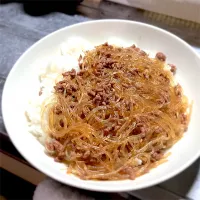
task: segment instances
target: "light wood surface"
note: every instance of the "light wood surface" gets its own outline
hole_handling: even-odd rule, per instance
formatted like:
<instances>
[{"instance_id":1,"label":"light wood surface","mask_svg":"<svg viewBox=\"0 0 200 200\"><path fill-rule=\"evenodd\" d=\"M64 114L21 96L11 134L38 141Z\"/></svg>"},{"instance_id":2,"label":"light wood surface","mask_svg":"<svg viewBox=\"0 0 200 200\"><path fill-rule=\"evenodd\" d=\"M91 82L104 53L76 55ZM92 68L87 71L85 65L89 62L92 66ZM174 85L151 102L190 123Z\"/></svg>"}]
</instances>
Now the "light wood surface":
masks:
<instances>
[{"instance_id":1,"label":"light wood surface","mask_svg":"<svg viewBox=\"0 0 200 200\"><path fill-rule=\"evenodd\" d=\"M159 13L164 14L175 17L200 23L200 1L198 0L108 0L110 1L123 4L128 6L135 7Z\"/></svg>"},{"instance_id":2,"label":"light wood surface","mask_svg":"<svg viewBox=\"0 0 200 200\"><path fill-rule=\"evenodd\" d=\"M45 179L46 176L42 173L27 165L5 154L1 152L0 153L0 167L17 176L35 185L36 185L41 182L41 181Z\"/></svg>"}]
</instances>

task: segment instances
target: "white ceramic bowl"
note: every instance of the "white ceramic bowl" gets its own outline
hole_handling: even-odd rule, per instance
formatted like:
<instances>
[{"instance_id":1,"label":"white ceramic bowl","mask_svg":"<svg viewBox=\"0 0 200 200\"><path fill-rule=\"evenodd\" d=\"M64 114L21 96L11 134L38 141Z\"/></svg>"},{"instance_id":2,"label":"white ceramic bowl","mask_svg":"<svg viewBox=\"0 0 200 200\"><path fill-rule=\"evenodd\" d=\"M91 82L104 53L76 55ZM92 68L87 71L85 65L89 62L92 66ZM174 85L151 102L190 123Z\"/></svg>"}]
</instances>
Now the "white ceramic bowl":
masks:
<instances>
[{"instance_id":1,"label":"white ceramic bowl","mask_svg":"<svg viewBox=\"0 0 200 200\"><path fill-rule=\"evenodd\" d=\"M61 29L47 36L39 41L30 48L21 56L12 69L6 81L3 93L2 103L2 107L4 122L9 135L12 141L21 154L35 167L47 175L65 184L85 189L106 192L124 191L140 189L154 185L166 180L174 176L182 171L194 162L200 156L200 131L199 133L200 125L200 59L196 52L186 43L177 37L168 32L152 26L140 23L122 20L101 20L99 21L92 21L78 24ZM66 174L65 167L55 162L44 153L44 148L27 130L27 123L24 114L26 104L28 100L28 93L32 91L35 85L33 79L37 78L34 74L35 69L33 63L37 60L43 59L45 56L50 55L57 50L62 42L72 36L80 36L94 44L104 43L108 38L113 36L118 37L128 42L134 41L140 48L155 52L159 51L164 52L167 56L167 61L176 65L178 69L177 74L177 78L183 87L187 95L194 101L192 117L188 130L182 139L170 149L171 153L167 162L161 165L135 180L113 181L84 181L75 176Z\"/></svg>"}]
</instances>

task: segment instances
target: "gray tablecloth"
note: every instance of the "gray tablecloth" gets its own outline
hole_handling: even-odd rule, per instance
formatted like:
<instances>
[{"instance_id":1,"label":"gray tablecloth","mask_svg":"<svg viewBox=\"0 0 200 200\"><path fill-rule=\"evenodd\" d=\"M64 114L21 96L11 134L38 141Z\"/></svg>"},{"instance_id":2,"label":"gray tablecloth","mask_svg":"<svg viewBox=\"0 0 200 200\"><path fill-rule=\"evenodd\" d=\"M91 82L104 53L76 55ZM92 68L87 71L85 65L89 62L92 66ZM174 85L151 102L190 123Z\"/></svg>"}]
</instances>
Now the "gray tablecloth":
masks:
<instances>
[{"instance_id":1,"label":"gray tablecloth","mask_svg":"<svg viewBox=\"0 0 200 200\"><path fill-rule=\"evenodd\" d=\"M81 22L86 21L91 19L78 15L68 15L56 12L42 16L36 17L31 16L26 14L23 9L23 5L16 3L8 3L10 4L0 5L0 96L2 93L3 85L10 70L16 61L25 50L38 40L44 36L58 29L72 24ZM198 161L183 173L168 181L164 183L160 187L155 186L155 187L140 191L133 192L132 194L142 199L148 200L167 199L172 200L177 200L180 198L174 194L176 193L182 196L186 196L196 200L196 199L200 199L200 181L199 161ZM1 109L0 112L0 132L6 134L1 115ZM172 191L173 193L167 193L165 191ZM200 51L200 50L197 46L196 51ZM193 37L193 41L195 41ZM1 95L0 98L1 101Z\"/></svg>"},{"instance_id":2,"label":"gray tablecloth","mask_svg":"<svg viewBox=\"0 0 200 200\"><path fill-rule=\"evenodd\" d=\"M69 25L89 20L91 19L78 15L68 15L61 13L56 12L49 14L41 16L36 17L28 15L24 12L23 5L18 3L10 3L8 4L0 5L0 96L2 93L2 91L5 80L10 70L16 61L25 50L38 40L50 33L56 30ZM0 132L7 134L6 133L2 120L1 109L0 111Z\"/></svg>"}]
</instances>

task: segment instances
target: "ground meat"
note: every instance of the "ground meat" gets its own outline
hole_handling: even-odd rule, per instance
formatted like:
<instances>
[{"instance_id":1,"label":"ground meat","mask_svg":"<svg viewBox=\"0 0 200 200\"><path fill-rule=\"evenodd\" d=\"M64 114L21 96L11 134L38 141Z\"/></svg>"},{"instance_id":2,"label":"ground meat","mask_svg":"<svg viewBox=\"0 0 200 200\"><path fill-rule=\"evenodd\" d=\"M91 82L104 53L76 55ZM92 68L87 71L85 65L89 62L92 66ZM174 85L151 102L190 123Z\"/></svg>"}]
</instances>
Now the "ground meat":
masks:
<instances>
[{"instance_id":1,"label":"ground meat","mask_svg":"<svg viewBox=\"0 0 200 200\"><path fill-rule=\"evenodd\" d=\"M54 86L55 91L58 93L63 93L67 86L67 84L65 80L63 80L59 82Z\"/></svg>"},{"instance_id":2,"label":"ground meat","mask_svg":"<svg viewBox=\"0 0 200 200\"><path fill-rule=\"evenodd\" d=\"M88 95L92 97L95 97L96 93L96 92L91 90L91 91L88 92Z\"/></svg>"},{"instance_id":3,"label":"ground meat","mask_svg":"<svg viewBox=\"0 0 200 200\"><path fill-rule=\"evenodd\" d=\"M82 70L76 74L79 76L83 76L85 71L83 70Z\"/></svg>"},{"instance_id":4,"label":"ground meat","mask_svg":"<svg viewBox=\"0 0 200 200\"><path fill-rule=\"evenodd\" d=\"M59 141L55 140L51 143L53 143L54 147L57 152L61 152L65 149L63 149L64 147Z\"/></svg>"},{"instance_id":5,"label":"ground meat","mask_svg":"<svg viewBox=\"0 0 200 200\"><path fill-rule=\"evenodd\" d=\"M162 113L161 111L157 110L153 111L152 111L147 114L154 117L160 117Z\"/></svg>"},{"instance_id":6,"label":"ground meat","mask_svg":"<svg viewBox=\"0 0 200 200\"><path fill-rule=\"evenodd\" d=\"M122 83L122 86L127 89L129 86L129 84L127 83Z\"/></svg>"},{"instance_id":7,"label":"ground meat","mask_svg":"<svg viewBox=\"0 0 200 200\"><path fill-rule=\"evenodd\" d=\"M111 132L113 129L112 125L111 127L107 127L103 130L104 136L108 136Z\"/></svg>"},{"instance_id":8,"label":"ground meat","mask_svg":"<svg viewBox=\"0 0 200 200\"><path fill-rule=\"evenodd\" d=\"M46 142L46 147L48 150L53 152L54 150L55 152L55 148L52 142Z\"/></svg>"},{"instance_id":9,"label":"ground meat","mask_svg":"<svg viewBox=\"0 0 200 200\"><path fill-rule=\"evenodd\" d=\"M43 88L45 87L41 87L39 92L39 96L41 96L43 92Z\"/></svg>"},{"instance_id":10,"label":"ground meat","mask_svg":"<svg viewBox=\"0 0 200 200\"><path fill-rule=\"evenodd\" d=\"M102 100L101 96L98 94L97 94L93 100L93 103L97 105L99 105Z\"/></svg>"},{"instance_id":11,"label":"ground meat","mask_svg":"<svg viewBox=\"0 0 200 200\"><path fill-rule=\"evenodd\" d=\"M159 52L156 54L156 58L161 61L166 61L166 57L162 52Z\"/></svg>"},{"instance_id":12,"label":"ground meat","mask_svg":"<svg viewBox=\"0 0 200 200\"><path fill-rule=\"evenodd\" d=\"M130 110L132 103L133 102L127 101L125 100L124 102L126 110L130 111Z\"/></svg>"},{"instance_id":13,"label":"ground meat","mask_svg":"<svg viewBox=\"0 0 200 200\"><path fill-rule=\"evenodd\" d=\"M137 124L136 128L131 132L132 135L136 135L140 134L144 135L149 131L149 127L148 129L147 124L143 123L139 123L141 124Z\"/></svg>"},{"instance_id":14,"label":"ground meat","mask_svg":"<svg viewBox=\"0 0 200 200\"><path fill-rule=\"evenodd\" d=\"M147 54L145 51L141 50L140 51L140 55L144 56L148 55Z\"/></svg>"},{"instance_id":15,"label":"ground meat","mask_svg":"<svg viewBox=\"0 0 200 200\"><path fill-rule=\"evenodd\" d=\"M83 119L87 116L90 111L89 107L84 107L81 113L81 116L79 116Z\"/></svg>"},{"instance_id":16,"label":"ground meat","mask_svg":"<svg viewBox=\"0 0 200 200\"><path fill-rule=\"evenodd\" d=\"M98 67L103 68L108 68L112 69L113 67L113 65L111 64L115 63L113 59L111 58L109 58L105 56L101 58L97 64Z\"/></svg>"},{"instance_id":17,"label":"ground meat","mask_svg":"<svg viewBox=\"0 0 200 200\"><path fill-rule=\"evenodd\" d=\"M182 95L182 86L181 88L180 84L177 84L174 88L175 94L176 96L181 97Z\"/></svg>"},{"instance_id":18,"label":"ground meat","mask_svg":"<svg viewBox=\"0 0 200 200\"><path fill-rule=\"evenodd\" d=\"M86 116L84 112L82 110L81 116L80 114L81 119L84 119Z\"/></svg>"},{"instance_id":19,"label":"ground meat","mask_svg":"<svg viewBox=\"0 0 200 200\"><path fill-rule=\"evenodd\" d=\"M163 129L161 127L157 126L156 128L155 126L154 132L155 134L159 134L163 132Z\"/></svg>"},{"instance_id":20,"label":"ground meat","mask_svg":"<svg viewBox=\"0 0 200 200\"><path fill-rule=\"evenodd\" d=\"M135 76L139 74L139 70L137 69L132 69L130 72L131 74Z\"/></svg>"},{"instance_id":21,"label":"ground meat","mask_svg":"<svg viewBox=\"0 0 200 200\"><path fill-rule=\"evenodd\" d=\"M147 114L142 114L135 117L135 119L138 127L139 126L143 126L144 124L148 124L146 123L152 118Z\"/></svg>"},{"instance_id":22,"label":"ground meat","mask_svg":"<svg viewBox=\"0 0 200 200\"><path fill-rule=\"evenodd\" d=\"M56 86L54 86L55 91L58 93L63 93L64 91L64 86L62 84L58 83L57 82Z\"/></svg>"},{"instance_id":23,"label":"ground meat","mask_svg":"<svg viewBox=\"0 0 200 200\"><path fill-rule=\"evenodd\" d=\"M105 42L102 46L107 46L105 47L111 46L107 43L109 42Z\"/></svg>"},{"instance_id":24,"label":"ground meat","mask_svg":"<svg viewBox=\"0 0 200 200\"><path fill-rule=\"evenodd\" d=\"M109 53L107 49L103 50L105 49L101 49L101 51L97 51L97 54L102 56L105 57L110 58L111 57L111 53Z\"/></svg>"},{"instance_id":25,"label":"ground meat","mask_svg":"<svg viewBox=\"0 0 200 200\"><path fill-rule=\"evenodd\" d=\"M83 159L87 159L90 155L91 154L89 150L88 150L84 153L83 158Z\"/></svg>"},{"instance_id":26,"label":"ground meat","mask_svg":"<svg viewBox=\"0 0 200 200\"><path fill-rule=\"evenodd\" d=\"M75 107L76 103L75 102L71 102L70 108L73 109Z\"/></svg>"},{"instance_id":27,"label":"ground meat","mask_svg":"<svg viewBox=\"0 0 200 200\"><path fill-rule=\"evenodd\" d=\"M167 64L171 67L170 71L174 74L175 74L177 69L175 65L173 64Z\"/></svg>"},{"instance_id":28,"label":"ground meat","mask_svg":"<svg viewBox=\"0 0 200 200\"><path fill-rule=\"evenodd\" d=\"M73 90L72 89L69 85L67 88L65 88L66 95L71 95Z\"/></svg>"},{"instance_id":29,"label":"ground meat","mask_svg":"<svg viewBox=\"0 0 200 200\"><path fill-rule=\"evenodd\" d=\"M112 57L111 56L111 54L109 53L105 53L105 56L108 58Z\"/></svg>"},{"instance_id":30,"label":"ground meat","mask_svg":"<svg viewBox=\"0 0 200 200\"><path fill-rule=\"evenodd\" d=\"M101 84L97 85L97 87L91 91L88 92L88 95L93 99L93 103L96 105L107 105L109 103L109 99L112 97L113 93L113 88L114 84L110 83L106 81L107 82L102 82Z\"/></svg>"},{"instance_id":31,"label":"ground meat","mask_svg":"<svg viewBox=\"0 0 200 200\"><path fill-rule=\"evenodd\" d=\"M96 68L94 71L94 75L99 76L103 75L102 74L102 71L98 71Z\"/></svg>"},{"instance_id":32,"label":"ground meat","mask_svg":"<svg viewBox=\"0 0 200 200\"><path fill-rule=\"evenodd\" d=\"M64 78L65 77L69 76L73 79L74 77L75 79L76 73L75 69L70 70L72 71L65 72L62 74Z\"/></svg>"},{"instance_id":33,"label":"ground meat","mask_svg":"<svg viewBox=\"0 0 200 200\"><path fill-rule=\"evenodd\" d=\"M54 86L55 91L58 93L65 93L66 95L70 95L74 92L78 90L78 86L75 84L71 84L65 82L65 81L61 81L57 83L56 86Z\"/></svg>"},{"instance_id":34,"label":"ground meat","mask_svg":"<svg viewBox=\"0 0 200 200\"><path fill-rule=\"evenodd\" d=\"M186 125L187 125L188 117L186 114L183 113L181 114L180 115L181 124Z\"/></svg>"},{"instance_id":35,"label":"ground meat","mask_svg":"<svg viewBox=\"0 0 200 200\"><path fill-rule=\"evenodd\" d=\"M62 162L66 156L65 153L66 152L59 152L58 155L53 159L57 162Z\"/></svg>"},{"instance_id":36,"label":"ground meat","mask_svg":"<svg viewBox=\"0 0 200 200\"><path fill-rule=\"evenodd\" d=\"M78 61L79 63L82 59L82 55L80 55Z\"/></svg>"},{"instance_id":37,"label":"ground meat","mask_svg":"<svg viewBox=\"0 0 200 200\"><path fill-rule=\"evenodd\" d=\"M116 132L122 127L117 125L114 127L114 131Z\"/></svg>"},{"instance_id":38,"label":"ground meat","mask_svg":"<svg viewBox=\"0 0 200 200\"><path fill-rule=\"evenodd\" d=\"M150 77L149 70L145 69L147 70L144 70L143 75L146 79L149 79Z\"/></svg>"},{"instance_id":39,"label":"ground meat","mask_svg":"<svg viewBox=\"0 0 200 200\"><path fill-rule=\"evenodd\" d=\"M157 152L154 152L152 155L151 161L154 161L152 162L160 160L162 158L162 154Z\"/></svg>"},{"instance_id":40,"label":"ground meat","mask_svg":"<svg viewBox=\"0 0 200 200\"><path fill-rule=\"evenodd\" d=\"M80 55L78 60L78 64L80 69L83 69L83 62L82 55Z\"/></svg>"},{"instance_id":41,"label":"ground meat","mask_svg":"<svg viewBox=\"0 0 200 200\"><path fill-rule=\"evenodd\" d=\"M55 114L59 115L60 114L63 112L61 110L57 105L54 109Z\"/></svg>"},{"instance_id":42,"label":"ground meat","mask_svg":"<svg viewBox=\"0 0 200 200\"><path fill-rule=\"evenodd\" d=\"M165 74L160 74L158 78L158 80L162 83L169 84L170 82L169 78L164 75Z\"/></svg>"},{"instance_id":43,"label":"ground meat","mask_svg":"<svg viewBox=\"0 0 200 200\"><path fill-rule=\"evenodd\" d=\"M123 168L120 172L124 174L128 174L129 175L129 179L133 180L137 177L136 176L134 169L130 166L127 166Z\"/></svg>"},{"instance_id":44,"label":"ground meat","mask_svg":"<svg viewBox=\"0 0 200 200\"><path fill-rule=\"evenodd\" d=\"M103 92L103 88L101 88L99 87L94 90L98 93L99 92Z\"/></svg>"},{"instance_id":45,"label":"ground meat","mask_svg":"<svg viewBox=\"0 0 200 200\"><path fill-rule=\"evenodd\" d=\"M60 125L63 129L64 125L64 121L61 119L59 122Z\"/></svg>"},{"instance_id":46,"label":"ground meat","mask_svg":"<svg viewBox=\"0 0 200 200\"><path fill-rule=\"evenodd\" d=\"M71 91L75 91L74 92L78 90L78 86L75 84L70 84L69 87L73 90Z\"/></svg>"},{"instance_id":47,"label":"ground meat","mask_svg":"<svg viewBox=\"0 0 200 200\"><path fill-rule=\"evenodd\" d=\"M103 76L104 72L104 67L102 63L100 62L99 62L95 65L94 66L94 73L93 71L94 75L99 76Z\"/></svg>"},{"instance_id":48,"label":"ground meat","mask_svg":"<svg viewBox=\"0 0 200 200\"><path fill-rule=\"evenodd\" d=\"M53 140L50 142L46 142L46 148L50 151L55 152L55 161L61 162L59 161L61 161L65 158L65 154L64 150L65 150L64 146L58 141L57 140Z\"/></svg>"},{"instance_id":49,"label":"ground meat","mask_svg":"<svg viewBox=\"0 0 200 200\"><path fill-rule=\"evenodd\" d=\"M93 100L93 103L97 105L104 105L108 104L108 99L109 95L104 92L100 92L99 94L98 92Z\"/></svg>"},{"instance_id":50,"label":"ground meat","mask_svg":"<svg viewBox=\"0 0 200 200\"><path fill-rule=\"evenodd\" d=\"M140 48L136 47L135 50L135 51L140 52Z\"/></svg>"},{"instance_id":51,"label":"ground meat","mask_svg":"<svg viewBox=\"0 0 200 200\"><path fill-rule=\"evenodd\" d=\"M134 44L129 48L131 48L135 49L136 47L136 45Z\"/></svg>"},{"instance_id":52,"label":"ground meat","mask_svg":"<svg viewBox=\"0 0 200 200\"><path fill-rule=\"evenodd\" d=\"M170 96L168 92L166 91L161 91L160 94L160 99L157 100L158 104L162 105L160 106L162 107L168 104L169 104L170 100Z\"/></svg>"}]
</instances>

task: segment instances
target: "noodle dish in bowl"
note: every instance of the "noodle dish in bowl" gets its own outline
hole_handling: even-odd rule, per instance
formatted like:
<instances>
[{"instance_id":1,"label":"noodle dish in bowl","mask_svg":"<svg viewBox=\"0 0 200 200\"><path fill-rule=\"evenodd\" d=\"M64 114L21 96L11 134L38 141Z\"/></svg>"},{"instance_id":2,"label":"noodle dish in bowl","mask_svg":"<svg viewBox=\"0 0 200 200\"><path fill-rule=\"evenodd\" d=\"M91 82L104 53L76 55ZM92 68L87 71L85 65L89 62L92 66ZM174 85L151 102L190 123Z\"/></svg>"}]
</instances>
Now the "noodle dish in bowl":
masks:
<instances>
[{"instance_id":1,"label":"noodle dish in bowl","mask_svg":"<svg viewBox=\"0 0 200 200\"><path fill-rule=\"evenodd\" d=\"M197 123L200 94L200 84L197 78L200 74L200 59L188 44L170 33L151 26L139 23L120 20L104 20L84 23L65 28L49 35L30 48L18 61L11 72L5 85L3 96L3 114L6 127L14 144L27 160L40 170L58 181L74 186L99 191L122 191L140 189L156 184L169 178L180 172L188 166L198 157L200 152L197 141L200 137L196 131ZM9 124L8 120L10 109L20 117L12 121L15 125L17 133ZM18 88L21 88L15 108L6 106L15 94ZM102 30L99 37L95 36L97 29ZM189 152L185 147L188 141L191 145ZM13 86L15 77L19 77L19 82ZM123 30L117 32L119 23ZM8 92L14 87L15 89L13 93ZM190 70L188 68L189 64L194 67ZM144 33L148 31L148 38ZM21 136L24 140L18 140ZM19 137L15 136L19 132Z\"/></svg>"}]
</instances>

